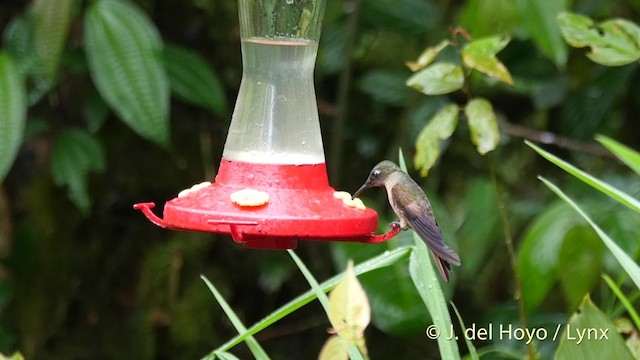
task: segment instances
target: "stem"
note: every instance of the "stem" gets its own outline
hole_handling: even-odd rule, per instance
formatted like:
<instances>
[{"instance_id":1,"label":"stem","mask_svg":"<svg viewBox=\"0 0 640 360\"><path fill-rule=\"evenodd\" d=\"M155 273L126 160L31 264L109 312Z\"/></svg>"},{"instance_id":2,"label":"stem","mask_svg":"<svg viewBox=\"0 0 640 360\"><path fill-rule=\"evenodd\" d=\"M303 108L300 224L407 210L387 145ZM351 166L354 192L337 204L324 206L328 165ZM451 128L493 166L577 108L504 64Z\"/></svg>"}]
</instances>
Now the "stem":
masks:
<instances>
[{"instance_id":1,"label":"stem","mask_svg":"<svg viewBox=\"0 0 640 360\"><path fill-rule=\"evenodd\" d=\"M361 4L361 0L352 0L353 11L348 20L346 29L347 33L347 37L345 49L345 62L340 75L337 93L337 113L335 117L332 131L333 135L331 140L330 153L329 173L334 184L339 182L341 175L341 163L343 148L344 129L348 111L349 94L351 85L352 70L351 61L353 51L355 44Z\"/></svg>"},{"instance_id":2,"label":"stem","mask_svg":"<svg viewBox=\"0 0 640 360\"><path fill-rule=\"evenodd\" d=\"M522 295L522 282L517 267L517 263L513 244L513 240L507 212L506 203L502 195L493 162L492 155L488 153L487 158L488 166L492 182L495 190L499 213L505 239L505 243L511 266L514 277L515 290L514 297L518 304L519 318L522 328L527 328L527 322L524 301ZM537 357L535 347L533 342L529 342L527 345L528 353L528 359L536 359Z\"/></svg>"},{"instance_id":3,"label":"stem","mask_svg":"<svg viewBox=\"0 0 640 360\"><path fill-rule=\"evenodd\" d=\"M558 147L590 154L607 158L616 159L614 155L605 148L596 143L583 142L555 134L551 132L532 129L504 121L500 121L500 130L507 134L544 144L554 145Z\"/></svg>"}]
</instances>

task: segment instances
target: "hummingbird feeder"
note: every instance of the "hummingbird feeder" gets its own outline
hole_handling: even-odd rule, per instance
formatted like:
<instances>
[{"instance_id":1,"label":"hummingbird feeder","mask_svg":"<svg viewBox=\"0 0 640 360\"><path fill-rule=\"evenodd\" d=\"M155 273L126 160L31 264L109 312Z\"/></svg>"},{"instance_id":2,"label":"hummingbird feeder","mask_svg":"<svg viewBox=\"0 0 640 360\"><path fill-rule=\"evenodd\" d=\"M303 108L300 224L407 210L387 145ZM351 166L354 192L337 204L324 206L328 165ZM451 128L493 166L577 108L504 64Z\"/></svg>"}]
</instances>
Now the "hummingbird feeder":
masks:
<instances>
[{"instance_id":1,"label":"hummingbird feeder","mask_svg":"<svg viewBox=\"0 0 640 360\"><path fill-rule=\"evenodd\" d=\"M378 223L377 212L365 207L359 199L352 200L350 194L336 191L329 185L326 168L313 81L313 75L322 19L326 0L239 0L239 11L243 69L242 80L218 172L213 183L201 183L182 191L176 198L166 202L161 219L152 212L155 203L138 203L133 208L142 211L151 222L166 229L185 230L230 234L234 241L250 248L275 249L295 248L298 240L341 241L373 243L385 241L395 236L401 230L395 226L387 234L375 235Z\"/></svg>"}]
</instances>

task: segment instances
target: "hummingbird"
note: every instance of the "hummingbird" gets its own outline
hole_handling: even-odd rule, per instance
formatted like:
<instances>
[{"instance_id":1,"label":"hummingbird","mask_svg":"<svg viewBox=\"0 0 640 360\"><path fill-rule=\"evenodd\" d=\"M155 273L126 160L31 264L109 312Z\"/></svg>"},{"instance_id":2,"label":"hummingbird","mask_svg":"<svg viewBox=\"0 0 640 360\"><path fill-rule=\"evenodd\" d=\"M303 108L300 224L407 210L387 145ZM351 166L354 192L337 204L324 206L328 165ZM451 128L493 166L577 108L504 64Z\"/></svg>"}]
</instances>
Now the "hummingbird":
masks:
<instances>
[{"instance_id":1,"label":"hummingbird","mask_svg":"<svg viewBox=\"0 0 640 360\"><path fill-rule=\"evenodd\" d=\"M445 245L441 231L435 219L431 205L424 191L408 174L404 172L392 161L384 160L377 164L371 171L365 183L353 194L352 198L356 198L366 189L374 187L385 187L391 207L398 217L400 221L392 223L392 226L399 226L404 230L413 229L429 248L436 265L445 282L449 282L449 273L451 265L460 266L460 257L456 252Z\"/></svg>"}]
</instances>

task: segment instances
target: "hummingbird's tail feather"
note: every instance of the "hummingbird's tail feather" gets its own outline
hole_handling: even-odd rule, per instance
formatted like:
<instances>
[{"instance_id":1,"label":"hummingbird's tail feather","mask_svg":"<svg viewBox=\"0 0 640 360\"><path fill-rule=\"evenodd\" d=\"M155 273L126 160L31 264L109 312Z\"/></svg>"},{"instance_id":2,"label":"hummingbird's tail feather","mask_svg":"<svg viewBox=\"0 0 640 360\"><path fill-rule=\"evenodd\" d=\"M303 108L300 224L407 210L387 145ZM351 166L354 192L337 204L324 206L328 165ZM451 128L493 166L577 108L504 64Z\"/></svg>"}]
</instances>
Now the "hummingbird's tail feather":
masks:
<instances>
[{"instance_id":1,"label":"hummingbird's tail feather","mask_svg":"<svg viewBox=\"0 0 640 360\"><path fill-rule=\"evenodd\" d=\"M431 254L435 264L442 277L447 284L449 281L450 264L446 261L437 256L433 251L430 251Z\"/></svg>"},{"instance_id":2,"label":"hummingbird's tail feather","mask_svg":"<svg viewBox=\"0 0 640 360\"><path fill-rule=\"evenodd\" d=\"M445 244L440 230L434 219L428 216L424 215L409 220L411 227L426 244L431 251L438 257L452 265L459 266L461 264L459 255Z\"/></svg>"}]
</instances>

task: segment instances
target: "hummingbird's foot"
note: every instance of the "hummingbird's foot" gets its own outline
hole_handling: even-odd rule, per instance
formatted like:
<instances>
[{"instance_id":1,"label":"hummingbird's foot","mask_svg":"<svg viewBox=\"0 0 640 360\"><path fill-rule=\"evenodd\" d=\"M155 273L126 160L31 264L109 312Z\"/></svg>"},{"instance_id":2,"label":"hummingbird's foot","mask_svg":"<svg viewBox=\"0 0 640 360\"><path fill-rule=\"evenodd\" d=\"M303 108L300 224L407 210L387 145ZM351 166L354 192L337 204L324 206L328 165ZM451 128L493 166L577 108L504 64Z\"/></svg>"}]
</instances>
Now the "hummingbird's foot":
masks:
<instances>
[{"instance_id":1,"label":"hummingbird's foot","mask_svg":"<svg viewBox=\"0 0 640 360\"><path fill-rule=\"evenodd\" d=\"M402 229L402 227L400 221L395 221L391 223L390 222L390 227L395 231Z\"/></svg>"}]
</instances>

